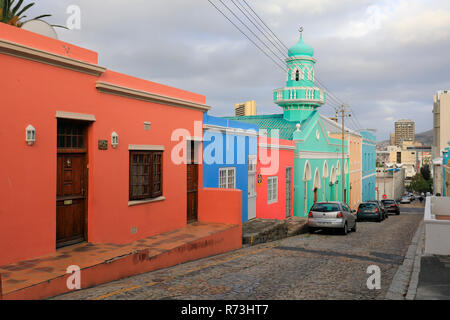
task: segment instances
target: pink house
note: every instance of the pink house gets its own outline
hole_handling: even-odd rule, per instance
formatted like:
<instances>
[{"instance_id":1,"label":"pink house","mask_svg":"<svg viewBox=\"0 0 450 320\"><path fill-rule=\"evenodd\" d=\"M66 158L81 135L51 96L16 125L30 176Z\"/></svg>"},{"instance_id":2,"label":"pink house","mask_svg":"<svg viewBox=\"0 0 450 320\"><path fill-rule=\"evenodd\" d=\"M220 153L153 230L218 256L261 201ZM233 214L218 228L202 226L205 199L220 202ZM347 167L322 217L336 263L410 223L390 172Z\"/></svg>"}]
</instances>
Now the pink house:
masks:
<instances>
[{"instance_id":1,"label":"pink house","mask_svg":"<svg viewBox=\"0 0 450 320\"><path fill-rule=\"evenodd\" d=\"M293 215L293 208L294 160L295 143L291 140L269 138L258 136L258 153L259 155L257 165L257 217L267 219L285 219Z\"/></svg>"}]
</instances>

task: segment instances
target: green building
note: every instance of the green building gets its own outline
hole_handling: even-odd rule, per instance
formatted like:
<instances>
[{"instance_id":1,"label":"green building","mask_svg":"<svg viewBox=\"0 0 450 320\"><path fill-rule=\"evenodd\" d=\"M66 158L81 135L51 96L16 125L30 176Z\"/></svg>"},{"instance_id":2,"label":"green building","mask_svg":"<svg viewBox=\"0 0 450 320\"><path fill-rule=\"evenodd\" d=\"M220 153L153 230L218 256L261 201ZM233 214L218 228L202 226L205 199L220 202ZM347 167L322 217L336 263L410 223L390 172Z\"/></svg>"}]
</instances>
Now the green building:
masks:
<instances>
[{"instance_id":1,"label":"green building","mask_svg":"<svg viewBox=\"0 0 450 320\"><path fill-rule=\"evenodd\" d=\"M343 201L344 196L348 204L349 184L349 169L347 148L348 144L345 140L344 149L345 163L342 163L342 140L331 138L325 127L318 110L326 101L326 94L324 90L315 86L315 73L314 68L316 61L313 56L314 52L313 48L305 43L301 34L298 43L289 49L286 61L288 71L287 76L286 87L274 90L273 95L274 102L283 109L283 113L279 114L236 117L227 117L230 119L255 124L269 137L295 141L294 194L294 216L306 217L312 205L317 201ZM345 179L345 189L341 187Z\"/></svg>"}]
</instances>

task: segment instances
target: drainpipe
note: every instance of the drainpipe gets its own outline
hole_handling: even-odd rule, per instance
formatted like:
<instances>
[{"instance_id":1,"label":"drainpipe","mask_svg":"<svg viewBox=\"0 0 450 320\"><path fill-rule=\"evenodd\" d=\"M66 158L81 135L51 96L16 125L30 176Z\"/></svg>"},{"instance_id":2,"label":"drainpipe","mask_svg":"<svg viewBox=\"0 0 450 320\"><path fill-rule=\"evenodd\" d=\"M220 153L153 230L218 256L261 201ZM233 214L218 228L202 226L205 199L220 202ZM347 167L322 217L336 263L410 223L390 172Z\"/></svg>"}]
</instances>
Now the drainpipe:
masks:
<instances>
[{"instance_id":1,"label":"drainpipe","mask_svg":"<svg viewBox=\"0 0 450 320\"><path fill-rule=\"evenodd\" d=\"M2 287L2 281L1 272L0 274L0 300L3 300Z\"/></svg>"}]
</instances>

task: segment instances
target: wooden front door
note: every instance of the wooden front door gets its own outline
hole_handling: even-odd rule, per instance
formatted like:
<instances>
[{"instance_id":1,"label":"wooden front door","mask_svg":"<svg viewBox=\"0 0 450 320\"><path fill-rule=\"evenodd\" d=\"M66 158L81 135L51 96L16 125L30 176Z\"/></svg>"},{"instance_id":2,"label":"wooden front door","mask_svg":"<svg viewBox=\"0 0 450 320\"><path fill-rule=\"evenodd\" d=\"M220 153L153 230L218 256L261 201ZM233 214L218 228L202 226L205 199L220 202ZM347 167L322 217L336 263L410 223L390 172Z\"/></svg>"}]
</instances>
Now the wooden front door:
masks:
<instances>
[{"instance_id":1,"label":"wooden front door","mask_svg":"<svg viewBox=\"0 0 450 320\"><path fill-rule=\"evenodd\" d=\"M198 164L195 163L195 149L196 145L193 141L190 145L190 149L187 167L187 223L192 223L198 221Z\"/></svg>"},{"instance_id":2,"label":"wooden front door","mask_svg":"<svg viewBox=\"0 0 450 320\"><path fill-rule=\"evenodd\" d=\"M87 155L86 150L85 127L83 123L64 121L58 121L58 142L57 165L56 230L56 248L77 243L86 240L86 231L87 177Z\"/></svg>"},{"instance_id":3,"label":"wooden front door","mask_svg":"<svg viewBox=\"0 0 450 320\"><path fill-rule=\"evenodd\" d=\"M317 194L318 190L316 187L314 190L314 204L317 202L318 198Z\"/></svg>"}]
</instances>

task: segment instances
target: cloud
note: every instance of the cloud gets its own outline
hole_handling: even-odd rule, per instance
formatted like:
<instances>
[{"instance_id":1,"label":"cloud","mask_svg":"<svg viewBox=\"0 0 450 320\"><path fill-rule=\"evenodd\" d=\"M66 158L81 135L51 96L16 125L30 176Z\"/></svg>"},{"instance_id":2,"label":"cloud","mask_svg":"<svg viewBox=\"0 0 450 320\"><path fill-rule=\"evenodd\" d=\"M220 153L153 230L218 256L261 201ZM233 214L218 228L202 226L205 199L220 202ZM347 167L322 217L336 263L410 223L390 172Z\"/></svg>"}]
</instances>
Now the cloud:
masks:
<instances>
[{"instance_id":1,"label":"cloud","mask_svg":"<svg viewBox=\"0 0 450 320\"><path fill-rule=\"evenodd\" d=\"M378 139L385 140L394 127L394 119L409 118L416 121L416 131L424 131L432 128L432 97L437 90L450 89L450 61L447 56L450 51L450 2L446 0L270 0L262 1L246 0L288 48L298 40L298 26L304 26L303 39L315 48L316 73L320 81L340 99L349 104L356 113L359 124L365 128L376 126ZM233 103L256 99L259 113L280 113L281 109L272 102L272 91L285 85L286 74L251 43L205 0L190 1L180 0L133 0L126 3L116 0L106 2L82 0L40 0L29 15L51 12L50 23L65 24L67 5L78 4L82 11L82 29L73 31L58 30L61 39L99 52L100 63L110 69L206 95L208 104L213 106L211 114L220 116L233 114ZM320 109L323 114L331 116L337 103L331 101ZM232 9L232 2L226 1ZM355 125L351 120L349 126Z\"/></svg>"}]
</instances>

